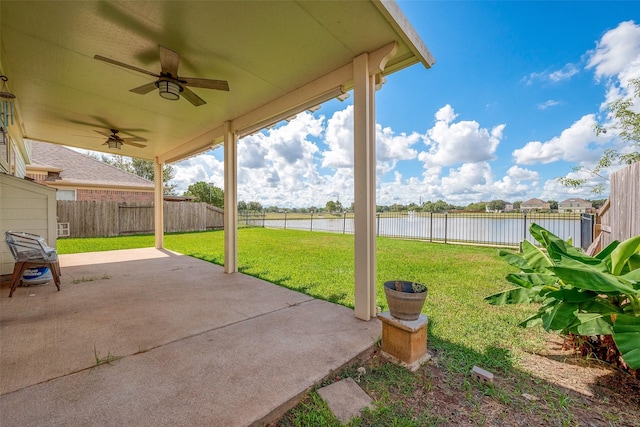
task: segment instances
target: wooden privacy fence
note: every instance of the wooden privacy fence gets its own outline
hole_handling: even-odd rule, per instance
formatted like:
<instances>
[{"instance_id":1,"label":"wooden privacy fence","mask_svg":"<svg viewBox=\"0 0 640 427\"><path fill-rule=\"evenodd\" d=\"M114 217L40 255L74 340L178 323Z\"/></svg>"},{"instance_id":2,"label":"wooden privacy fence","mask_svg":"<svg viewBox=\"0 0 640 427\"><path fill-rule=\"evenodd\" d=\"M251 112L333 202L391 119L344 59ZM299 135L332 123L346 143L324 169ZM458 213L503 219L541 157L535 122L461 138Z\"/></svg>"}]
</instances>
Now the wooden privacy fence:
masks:
<instances>
[{"instance_id":1,"label":"wooden privacy fence","mask_svg":"<svg viewBox=\"0 0 640 427\"><path fill-rule=\"evenodd\" d=\"M640 234L640 214L639 210L640 202L640 161L611 174L610 195L606 203L598 211L596 218L595 233L596 237L592 246L588 252L595 253L615 240L622 241Z\"/></svg>"},{"instance_id":2,"label":"wooden privacy fence","mask_svg":"<svg viewBox=\"0 0 640 427\"><path fill-rule=\"evenodd\" d=\"M106 237L135 234L154 233L154 209L153 204L127 203L108 201L57 201L57 223L62 224L68 224L68 237ZM183 202L163 202L164 216L164 232L175 232L200 231L223 228L224 216L223 210L205 203Z\"/></svg>"}]
</instances>

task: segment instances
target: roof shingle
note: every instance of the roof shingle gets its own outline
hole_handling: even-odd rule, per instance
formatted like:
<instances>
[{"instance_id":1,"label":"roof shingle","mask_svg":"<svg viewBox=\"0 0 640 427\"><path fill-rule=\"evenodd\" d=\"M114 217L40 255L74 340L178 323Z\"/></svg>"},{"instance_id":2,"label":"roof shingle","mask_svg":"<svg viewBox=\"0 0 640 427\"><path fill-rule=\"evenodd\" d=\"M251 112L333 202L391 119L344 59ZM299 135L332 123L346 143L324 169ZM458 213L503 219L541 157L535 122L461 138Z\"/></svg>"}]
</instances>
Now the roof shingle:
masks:
<instances>
[{"instance_id":1,"label":"roof shingle","mask_svg":"<svg viewBox=\"0 0 640 427\"><path fill-rule=\"evenodd\" d=\"M32 161L30 166L49 169L61 169L59 182L79 184L103 185L112 187L127 186L133 186L154 188L153 182L105 163L89 156L59 145L35 141L31 141L32 145Z\"/></svg>"}]
</instances>

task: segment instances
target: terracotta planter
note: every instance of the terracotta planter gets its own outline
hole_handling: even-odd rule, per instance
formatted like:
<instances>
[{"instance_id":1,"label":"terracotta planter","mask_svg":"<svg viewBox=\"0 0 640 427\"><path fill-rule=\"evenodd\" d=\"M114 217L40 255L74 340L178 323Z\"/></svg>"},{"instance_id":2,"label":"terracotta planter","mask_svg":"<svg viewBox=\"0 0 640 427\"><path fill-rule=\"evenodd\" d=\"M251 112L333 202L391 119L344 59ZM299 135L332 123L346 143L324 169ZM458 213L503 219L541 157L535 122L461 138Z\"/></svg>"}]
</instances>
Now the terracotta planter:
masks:
<instances>
[{"instance_id":1,"label":"terracotta planter","mask_svg":"<svg viewBox=\"0 0 640 427\"><path fill-rule=\"evenodd\" d=\"M405 281L388 281L384 283L384 289L390 313L392 316L401 320L417 320L422 310L427 295L427 291L417 293L413 292L412 285L415 282ZM402 285L402 291L396 290L396 284Z\"/></svg>"}]
</instances>

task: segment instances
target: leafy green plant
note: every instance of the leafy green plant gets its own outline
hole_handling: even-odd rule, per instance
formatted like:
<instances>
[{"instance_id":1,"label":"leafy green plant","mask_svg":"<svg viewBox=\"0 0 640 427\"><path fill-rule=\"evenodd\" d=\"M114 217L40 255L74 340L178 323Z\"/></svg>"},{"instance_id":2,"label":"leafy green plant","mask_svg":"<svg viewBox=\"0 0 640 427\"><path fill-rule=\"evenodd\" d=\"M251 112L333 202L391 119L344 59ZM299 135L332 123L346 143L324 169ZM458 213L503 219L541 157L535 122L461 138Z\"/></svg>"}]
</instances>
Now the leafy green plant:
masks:
<instances>
[{"instance_id":1,"label":"leafy green plant","mask_svg":"<svg viewBox=\"0 0 640 427\"><path fill-rule=\"evenodd\" d=\"M533 224L529 227L531 234L546 251L527 241L522 241L522 254L501 250L500 255L505 261L522 271L507 275L506 279L517 287L486 297L487 302L495 305L540 302L541 306L536 314L523 321L520 325L526 327L542 325L546 331L587 336L600 335L611 335L623 359L631 369L640 369L640 234L623 242L614 241L592 258L540 226Z\"/></svg>"},{"instance_id":2,"label":"leafy green plant","mask_svg":"<svg viewBox=\"0 0 640 427\"><path fill-rule=\"evenodd\" d=\"M422 293L427 291L427 287L425 285L418 283L412 283L412 289L414 293Z\"/></svg>"},{"instance_id":3,"label":"leafy green plant","mask_svg":"<svg viewBox=\"0 0 640 427\"><path fill-rule=\"evenodd\" d=\"M95 366L99 366L103 364L109 364L114 361L121 359L124 356L114 355L109 352L108 352L107 356L103 357L100 357L100 355L96 348L95 344L94 343L94 348Z\"/></svg>"},{"instance_id":4,"label":"leafy green plant","mask_svg":"<svg viewBox=\"0 0 640 427\"><path fill-rule=\"evenodd\" d=\"M395 290L399 292L418 293L422 293L427 291L427 287L421 283L415 282L408 282L396 280L394 284ZM405 289L405 284L411 285Z\"/></svg>"}]
</instances>

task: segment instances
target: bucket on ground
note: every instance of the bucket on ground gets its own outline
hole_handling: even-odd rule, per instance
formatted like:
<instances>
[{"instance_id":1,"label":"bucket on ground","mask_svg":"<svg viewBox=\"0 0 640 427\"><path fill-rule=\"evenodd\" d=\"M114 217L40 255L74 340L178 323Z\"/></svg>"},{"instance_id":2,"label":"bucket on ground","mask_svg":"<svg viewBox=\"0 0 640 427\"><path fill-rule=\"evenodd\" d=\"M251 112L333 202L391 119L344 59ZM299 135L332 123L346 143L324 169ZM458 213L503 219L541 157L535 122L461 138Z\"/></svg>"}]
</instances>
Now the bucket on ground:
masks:
<instances>
[{"instance_id":1,"label":"bucket on ground","mask_svg":"<svg viewBox=\"0 0 640 427\"><path fill-rule=\"evenodd\" d=\"M25 285L30 285L43 284L53 280L51 270L47 267L34 267L28 269L23 273L22 282Z\"/></svg>"}]
</instances>

